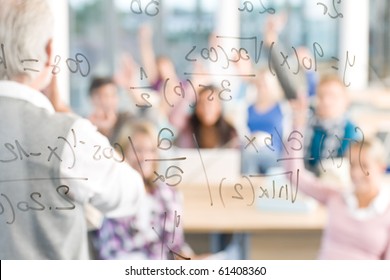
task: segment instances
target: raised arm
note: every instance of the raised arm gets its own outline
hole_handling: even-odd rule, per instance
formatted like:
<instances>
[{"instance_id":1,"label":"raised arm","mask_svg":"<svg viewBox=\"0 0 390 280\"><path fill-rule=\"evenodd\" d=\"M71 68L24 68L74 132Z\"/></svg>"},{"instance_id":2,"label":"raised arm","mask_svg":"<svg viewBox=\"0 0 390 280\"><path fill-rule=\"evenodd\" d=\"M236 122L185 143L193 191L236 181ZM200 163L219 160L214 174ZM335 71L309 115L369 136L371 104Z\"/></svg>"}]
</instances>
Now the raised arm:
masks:
<instances>
[{"instance_id":1,"label":"raised arm","mask_svg":"<svg viewBox=\"0 0 390 280\"><path fill-rule=\"evenodd\" d=\"M153 47L153 31L150 25L143 25L139 31L139 46L141 53L142 64L147 74L149 83L152 85L156 83L159 79L159 75L157 66L156 61L156 56Z\"/></svg>"},{"instance_id":2,"label":"raised arm","mask_svg":"<svg viewBox=\"0 0 390 280\"><path fill-rule=\"evenodd\" d=\"M60 92L58 86L57 76L53 75L49 84L42 92L50 101L53 106L54 110L57 112L71 112L71 108L61 99Z\"/></svg>"},{"instance_id":3,"label":"raised arm","mask_svg":"<svg viewBox=\"0 0 390 280\"><path fill-rule=\"evenodd\" d=\"M289 100L297 98L297 86L292 72L288 69L286 65L283 65L283 58L281 55L281 45L278 41L278 37L280 31L284 25L285 20L282 15L276 18L269 18L265 26L264 37L264 44L270 50L271 66L274 71L284 92L285 98Z\"/></svg>"},{"instance_id":4,"label":"raised arm","mask_svg":"<svg viewBox=\"0 0 390 280\"><path fill-rule=\"evenodd\" d=\"M304 138L305 126L307 115L307 102L306 97L304 97L302 93L297 99L291 102L293 113L294 133L290 135L289 139L291 144L289 151L289 153L284 155L284 166L287 171L292 171L295 175L299 170L299 176L293 176L293 183L298 185L298 190L309 196L310 196L317 200L322 204L326 204L329 198L333 195L337 194L338 190L337 186L326 184L316 177L310 172L305 169L304 162L303 142ZM296 144L296 141L300 142L302 144ZM299 140L291 140L294 138Z\"/></svg>"}]
</instances>

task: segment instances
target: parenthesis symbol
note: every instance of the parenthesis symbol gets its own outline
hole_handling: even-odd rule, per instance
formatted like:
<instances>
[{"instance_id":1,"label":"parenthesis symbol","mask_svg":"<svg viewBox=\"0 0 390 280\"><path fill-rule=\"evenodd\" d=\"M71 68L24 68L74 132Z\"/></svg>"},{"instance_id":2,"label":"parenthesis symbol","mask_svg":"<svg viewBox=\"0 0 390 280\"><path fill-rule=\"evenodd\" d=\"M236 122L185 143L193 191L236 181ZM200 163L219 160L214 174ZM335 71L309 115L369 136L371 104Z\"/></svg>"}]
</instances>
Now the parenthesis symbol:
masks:
<instances>
[{"instance_id":1,"label":"parenthesis symbol","mask_svg":"<svg viewBox=\"0 0 390 280\"><path fill-rule=\"evenodd\" d=\"M246 179L247 179L250 184L252 191L252 195L253 193L252 197L252 201L249 205L248 203L247 206L252 206L254 204L255 198L255 192L254 187L251 181L247 176L242 176Z\"/></svg>"},{"instance_id":2,"label":"parenthesis symbol","mask_svg":"<svg viewBox=\"0 0 390 280\"><path fill-rule=\"evenodd\" d=\"M226 178L223 178L220 183L219 188L219 192L220 198L224 208L225 208L225 205L222 194L222 184L225 179L226 181Z\"/></svg>"}]
</instances>

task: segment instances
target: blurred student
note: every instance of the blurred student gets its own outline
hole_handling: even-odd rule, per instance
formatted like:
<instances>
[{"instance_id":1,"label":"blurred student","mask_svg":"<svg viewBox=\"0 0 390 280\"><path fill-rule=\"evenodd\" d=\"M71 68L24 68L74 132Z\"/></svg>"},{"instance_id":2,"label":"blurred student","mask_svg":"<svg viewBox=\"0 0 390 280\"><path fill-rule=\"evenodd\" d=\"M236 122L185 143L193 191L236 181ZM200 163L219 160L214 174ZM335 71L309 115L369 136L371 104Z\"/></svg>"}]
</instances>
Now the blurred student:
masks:
<instances>
[{"instance_id":1,"label":"blurred student","mask_svg":"<svg viewBox=\"0 0 390 280\"><path fill-rule=\"evenodd\" d=\"M268 17L266 22L264 26L264 44L269 52L271 65L269 70L272 71L272 75L275 76L276 75L281 86L283 90L284 96L286 99L291 100L295 99L297 97L298 87L297 88L298 83L297 78L289 68L284 63L282 53L287 53L284 49L282 43L278 41L279 36L285 25L287 21L287 16L283 13L278 15Z\"/></svg>"},{"instance_id":2,"label":"blurred student","mask_svg":"<svg viewBox=\"0 0 390 280\"><path fill-rule=\"evenodd\" d=\"M314 58L312 53L308 48L304 46L301 46L297 48L297 55L300 59L300 69L305 72L304 73L305 79L307 86L307 93L309 97L310 98L314 98L315 95L318 82L318 74L314 69L314 67L307 69L309 67L303 62L308 61L314 61Z\"/></svg>"},{"instance_id":3,"label":"blurred student","mask_svg":"<svg viewBox=\"0 0 390 280\"><path fill-rule=\"evenodd\" d=\"M181 148L196 148L198 143L199 148L236 148L239 146L239 142L235 128L224 118L222 104L218 94L221 90L219 88L211 85L204 87L202 87L198 94L197 101L193 114L187 119L187 123L180 129L177 140L176 145ZM195 135L197 143L193 140Z\"/></svg>"},{"instance_id":4,"label":"blurred student","mask_svg":"<svg viewBox=\"0 0 390 280\"><path fill-rule=\"evenodd\" d=\"M152 124L145 122L138 122L134 124L127 124L122 130L120 143L125 152L127 159L131 166L142 174L147 194L146 198L136 216L125 217L117 219L106 218L101 228L96 233L94 242L100 259L178 259L192 257L193 253L189 246L185 243L181 220L182 210L182 197L176 189L167 185L160 180L156 180L155 171L158 171L158 163L152 159L159 159L156 139L157 135ZM132 186L129 181L129 189Z\"/></svg>"},{"instance_id":5,"label":"blurred student","mask_svg":"<svg viewBox=\"0 0 390 280\"><path fill-rule=\"evenodd\" d=\"M246 114L246 123L248 130L248 135L244 141L246 144L242 152L242 172L248 174L265 174L272 168L280 166L278 160L282 155L284 142L286 138L286 133L291 129L291 112L290 107L287 101L295 98L297 93L297 89L289 69L281 66L278 37L285 24L286 20L285 15L281 14L276 16L267 18L266 24L264 26L264 41L265 45L270 52L271 62L272 69L262 69L258 70L254 82L256 89L256 98L254 102L248 106Z\"/></svg>"},{"instance_id":6,"label":"blurred student","mask_svg":"<svg viewBox=\"0 0 390 280\"><path fill-rule=\"evenodd\" d=\"M119 112L118 108L119 102L118 88L114 80L109 77L94 77L90 85L89 92L93 107L91 115L89 116L89 120L98 127L99 132L106 136L112 145L117 141L121 126L133 117L127 112Z\"/></svg>"},{"instance_id":7,"label":"blurred student","mask_svg":"<svg viewBox=\"0 0 390 280\"><path fill-rule=\"evenodd\" d=\"M321 165L327 160L333 160L344 156L353 140L359 140L359 136L356 132L355 125L348 116L347 111L349 104L349 97L346 89L341 79L335 75L328 75L322 77L317 87L315 102L314 114L309 120L307 128L304 133L306 145L305 162L307 168L317 174L321 173L325 168Z\"/></svg>"},{"instance_id":8,"label":"blurred student","mask_svg":"<svg viewBox=\"0 0 390 280\"><path fill-rule=\"evenodd\" d=\"M308 94L312 99L314 94L314 109L304 132L305 138L305 165L318 176L326 170L327 160L332 161L343 156L349 147L350 141L359 139L355 131L355 126L348 116L347 111L349 104L349 98L345 86L338 76L334 75L327 75L321 78L318 84L312 73L305 71L305 75L311 75L307 81ZM267 22L264 35L265 37L264 41L266 46L273 49L271 56L272 65L282 87L286 99L293 100L297 98L298 91L297 82L292 76L291 72L282 67L283 62L278 49L278 44L275 44L281 31L284 28L286 21L284 14L271 18ZM310 57L310 53L305 48L298 48L299 56L303 56ZM315 94L313 92L313 85L317 85Z\"/></svg>"},{"instance_id":9,"label":"blurred student","mask_svg":"<svg viewBox=\"0 0 390 280\"><path fill-rule=\"evenodd\" d=\"M108 140L88 121L70 113L60 113L55 111L71 111L60 101L55 76L51 76L53 53L52 43L54 20L48 1L42 0L14 1L0 0L0 41L4 46L6 56L0 56L0 141L1 145L0 170L0 184L2 215L0 215L0 259L88 259L87 225L84 204L89 203L110 217L130 216L136 212L144 192L142 179L138 173L128 165L111 160L93 160L95 149L93 145L104 147L110 147Z\"/></svg>"},{"instance_id":10,"label":"blurred student","mask_svg":"<svg viewBox=\"0 0 390 280\"><path fill-rule=\"evenodd\" d=\"M141 53L142 64L147 77L148 82L152 89L157 95L159 100L158 109L160 115L167 120L167 125L173 128L182 127L186 119L190 113L196 100L195 94L196 88L202 80L199 76L191 77L191 79L181 80L177 72L174 64L171 58L166 55L157 56L153 47L153 29L148 25L143 25L139 31L139 45ZM193 63L194 73L203 68L202 63Z\"/></svg>"},{"instance_id":11,"label":"blurred student","mask_svg":"<svg viewBox=\"0 0 390 280\"><path fill-rule=\"evenodd\" d=\"M379 140L366 140L361 142L353 141L346 161L350 161L350 174L344 174L351 177L353 188L346 190L337 185L324 183L304 169L303 160L286 160L287 170L295 172L299 171L298 178L299 182L295 181L299 190L316 199L328 209L328 220L325 227L318 259L362 259L366 260L385 259L390 259L390 190L388 184L383 180L386 167L383 148ZM295 130L302 131L306 116L301 113L305 106L296 106ZM303 150L298 151L291 151L290 158L302 158Z\"/></svg>"},{"instance_id":12,"label":"blurred student","mask_svg":"<svg viewBox=\"0 0 390 280\"><path fill-rule=\"evenodd\" d=\"M247 124L251 138L253 139L253 145L247 144L243 150L242 159L242 173L263 174L273 167L279 166L278 159L282 156L284 139L287 132L291 128L290 117L291 110L288 103L283 100L283 95L277 79L269 71L263 70L258 71L255 83L257 92L257 97L255 102L248 107L247 112Z\"/></svg>"},{"instance_id":13,"label":"blurred student","mask_svg":"<svg viewBox=\"0 0 390 280\"><path fill-rule=\"evenodd\" d=\"M236 130L225 118L223 114L222 102L218 94L220 90L219 88L212 85L202 87L198 94L197 101L194 112L187 120L181 130L180 129L175 144L180 148L195 148L206 149L229 148L239 148L239 138ZM223 234L214 234L212 237L216 245L215 252L229 248L228 247L229 239L238 239L234 236Z\"/></svg>"}]
</instances>

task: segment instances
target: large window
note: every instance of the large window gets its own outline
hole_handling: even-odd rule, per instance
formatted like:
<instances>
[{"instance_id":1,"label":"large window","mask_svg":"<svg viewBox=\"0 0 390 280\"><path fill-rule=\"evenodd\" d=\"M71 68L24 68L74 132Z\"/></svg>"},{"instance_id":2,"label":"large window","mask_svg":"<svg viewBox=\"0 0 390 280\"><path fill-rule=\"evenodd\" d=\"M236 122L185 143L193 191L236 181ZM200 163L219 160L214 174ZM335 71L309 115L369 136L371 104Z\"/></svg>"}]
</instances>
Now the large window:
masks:
<instances>
[{"instance_id":1,"label":"large window","mask_svg":"<svg viewBox=\"0 0 390 280\"><path fill-rule=\"evenodd\" d=\"M370 70L370 78L373 82L388 86L390 85L390 0L372 0L370 3Z\"/></svg>"},{"instance_id":2,"label":"large window","mask_svg":"<svg viewBox=\"0 0 390 280\"><path fill-rule=\"evenodd\" d=\"M85 0L81 1L71 0L70 5L70 42L71 52L81 52L87 56L92 66L91 76L96 75L112 75L117 67L122 53L126 52L132 55L136 61L140 64L140 47L138 41L138 30L141 25L147 23L153 25L154 35L153 42L155 51L157 55L163 54L168 56L173 60L179 75L183 74L189 66L184 58L193 45L204 47L208 46L209 35L214 31L221 5L226 5L232 1L210 0L156 0L154 6L149 7L150 15L145 14L146 6L151 0ZM241 12L237 18L232 20L240 20L240 36L257 36L261 39L265 20L268 13L259 13L265 9L273 9L278 13L282 12L286 14L288 21L284 30L281 35L281 39L288 49L292 47L305 46L312 50L314 43L318 43L324 51L324 56L319 58L320 62L325 62L339 55L339 40L340 18L332 19L328 16L324 16L324 9L321 4L331 6L333 0L310 1L306 0L237 0L241 9L246 1L253 4L253 12ZM384 83L390 74L390 0L372 0L370 6L370 80ZM90 79L71 74L71 103L76 112L84 115L88 113L89 103L87 92ZM139 8L137 3L141 3L142 15L135 15ZM154 12L158 7L158 12L156 16L150 14Z\"/></svg>"}]
</instances>

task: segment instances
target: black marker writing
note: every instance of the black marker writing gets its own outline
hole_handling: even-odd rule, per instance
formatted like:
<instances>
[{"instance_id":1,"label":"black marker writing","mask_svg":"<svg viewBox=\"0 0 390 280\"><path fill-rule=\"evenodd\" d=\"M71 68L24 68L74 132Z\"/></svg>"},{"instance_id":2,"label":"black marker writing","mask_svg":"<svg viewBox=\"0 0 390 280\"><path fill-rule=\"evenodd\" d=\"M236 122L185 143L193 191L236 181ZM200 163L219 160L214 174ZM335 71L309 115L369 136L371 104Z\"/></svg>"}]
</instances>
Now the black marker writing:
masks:
<instances>
[{"instance_id":1,"label":"black marker writing","mask_svg":"<svg viewBox=\"0 0 390 280\"><path fill-rule=\"evenodd\" d=\"M155 183L160 181L171 187L174 187L180 184L182 180L182 175L184 172L179 166L173 165L169 165L163 174L158 173L161 171L154 170L153 172L156 176L152 182ZM146 178L142 167L143 160L145 162L178 162L187 160L187 157L161 158L149 158L141 160L135 147L131 137L128 137L134 154L136 158L139 167L144 178ZM162 128L158 134L157 144L157 148L165 151L171 149L173 146L173 141L174 133L168 128ZM168 132L171 138L168 138L161 135L165 132Z\"/></svg>"},{"instance_id":2,"label":"black marker writing","mask_svg":"<svg viewBox=\"0 0 390 280\"><path fill-rule=\"evenodd\" d=\"M248 49L243 47L239 48L232 48L228 53L223 46L199 48L197 46L193 46L185 56L185 60L191 62L195 62L201 59L207 62L222 64L221 69L228 69L232 63L236 63L242 60L253 60L257 64L261 58L264 41L259 41L258 36L248 37L215 36L216 38L225 40L246 41L253 42L254 55L252 55ZM318 60L325 57L325 51L317 41L312 44L311 52L313 53L313 58L306 56L300 57L297 50L294 46L291 47L292 51L291 55L282 51L275 53L276 42L272 42L269 48L269 53L267 58L269 71L274 75L276 75L272 65L272 61L273 57L279 57L283 61L277 66L284 67L295 75L298 75L302 67L306 70L318 71ZM217 73L183 73L186 75L197 75L220 76L255 77L253 73L243 74ZM351 57L347 50L346 56L347 56L344 68L343 80L345 86L351 85L345 80L346 72L348 67L353 67L355 63L355 56ZM296 67L292 67L291 59L295 62ZM338 62L339 58L335 57L331 57ZM335 66L331 66L332 69L339 70Z\"/></svg>"},{"instance_id":3,"label":"black marker writing","mask_svg":"<svg viewBox=\"0 0 390 280\"><path fill-rule=\"evenodd\" d=\"M336 14L331 14L331 12L328 12L329 9L327 5L321 2L318 2L317 4L318 6L322 6L323 10L323 15L327 15L326 14L331 18L334 19L339 18L343 18L343 14L338 11L336 5L336 0L332 0L333 9L335 13ZM341 2L341 0L337 0L337 4L340 4Z\"/></svg>"},{"instance_id":4,"label":"black marker writing","mask_svg":"<svg viewBox=\"0 0 390 280\"><path fill-rule=\"evenodd\" d=\"M294 130L290 133L286 139L284 139L278 130L274 127L275 132L264 138L262 145L272 152L276 152L275 145L275 141L281 143L285 156L278 158L276 162L301 159L309 161L315 160L311 156L299 158L289 156L291 150L296 151L301 151L304 147L304 135L300 131ZM333 149L325 148L325 134L322 135L318 149L319 158L319 165L325 173L326 170L323 164L323 160L332 160L334 166L336 158L340 161L336 168L341 168L344 159L338 155L338 149ZM245 142L244 150L250 149L259 154L261 151L256 140L256 136L250 137L245 135ZM358 140L344 137L342 139L339 135L333 134L326 137L334 137L339 144L338 147L342 147L344 143L350 148L352 143L358 143ZM364 133L359 127L355 127L355 132L360 134L355 137L364 141ZM366 174L367 172L361 166L361 170ZM360 160L360 153L359 155L359 162Z\"/></svg>"},{"instance_id":5,"label":"black marker writing","mask_svg":"<svg viewBox=\"0 0 390 280\"><path fill-rule=\"evenodd\" d=\"M254 6L252 2L253 1L245 1L241 4L244 5L240 8L237 9L241 12L249 12L249 13L253 11L254 10ZM273 8L266 8L262 1L263 0L259 0L260 6L260 8L258 12L260 14L268 13L269 14L275 14L275 9Z\"/></svg>"},{"instance_id":6,"label":"black marker writing","mask_svg":"<svg viewBox=\"0 0 390 280\"><path fill-rule=\"evenodd\" d=\"M161 259L163 259L165 246L169 250L169 254L170 253L182 259L189 260L191 259L182 255L178 252L173 251L168 244L170 240L166 240L166 230L167 212L164 212L164 220L163 220L161 232L159 233L153 225L152 228L159 238L161 243ZM175 237L175 232L176 228L178 228L180 224L180 215L177 214L177 210L176 212L175 210L173 227L172 231L173 233L171 243L173 244Z\"/></svg>"},{"instance_id":7,"label":"black marker writing","mask_svg":"<svg viewBox=\"0 0 390 280\"><path fill-rule=\"evenodd\" d=\"M80 53L76 53L75 58L68 58L64 61L68 69L71 73L79 73L83 77L87 77L91 71L91 67L89 62L85 55L84 55ZM52 74L55 75L59 74L61 72L61 68L60 64L62 59L61 56L57 55L54 58L54 64L51 65L52 69Z\"/></svg>"},{"instance_id":8,"label":"black marker writing","mask_svg":"<svg viewBox=\"0 0 390 280\"><path fill-rule=\"evenodd\" d=\"M159 1L152 0L147 3L144 10L142 8L141 0L132 0L130 6L130 8L131 12L138 15L143 14L143 12L148 16L153 17L159 14L159 9L158 7L160 3Z\"/></svg>"},{"instance_id":9,"label":"black marker writing","mask_svg":"<svg viewBox=\"0 0 390 280\"><path fill-rule=\"evenodd\" d=\"M37 69L31 68L28 66L24 66L25 61L26 62L29 62L31 65L31 62L37 63L40 61L36 59L21 59L20 61L23 66L23 71L39 72L39 70Z\"/></svg>"},{"instance_id":10,"label":"black marker writing","mask_svg":"<svg viewBox=\"0 0 390 280\"><path fill-rule=\"evenodd\" d=\"M84 77L88 76L91 70L90 64L86 56L80 53L76 53L75 58L67 58L65 61L68 70L72 73L80 73L81 76ZM24 72L40 72L40 69L35 68L34 65L40 62L38 59L29 57L23 57L18 59L22 68ZM61 72L61 62L62 58L58 54L54 58L54 63L51 65L52 69L51 74L56 75ZM5 52L5 48L8 47L3 44L0 44L0 66L3 65L5 70L7 68L7 64Z\"/></svg>"},{"instance_id":11,"label":"black marker writing","mask_svg":"<svg viewBox=\"0 0 390 280\"><path fill-rule=\"evenodd\" d=\"M61 185L56 188L56 193L59 198L61 198L61 204L53 205L54 203L49 204L44 198L45 194L41 194L40 192L31 192L29 195L29 200L19 200L13 201L8 195L4 193L0 193L0 216L5 215L6 210L9 209L9 219L5 222L10 225L16 221L16 211L14 210L19 210L20 212L37 211L65 211L74 210L76 207L75 203L72 201L68 195L70 188L66 185Z\"/></svg>"},{"instance_id":12,"label":"black marker writing","mask_svg":"<svg viewBox=\"0 0 390 280\"><path fill-rule=\"evenodd\" d=\"M0 44L1 52L0 61L0 65L3 65L4 69L7 69L7 64L5 54L4 48L4 44Z\"/></svg>"},{"instance_id":13,"label":"black marker writing","mask_svg":"<svg viewBox=\"0 0 390 280\"><path fill-rule=\"evenodd\" d=\"M226 199L225 191L229 190L227 198L234 200L248 201L245 206L252 206L256 199L284 199L287 201L291 201L291 203L295 203L298 191L298 185L293 185L293 171L287 171L289 172L275 173L277 174L255 175L243 176L239 182L231 183L226 185L224 181L228 178L222 178L219 185L219 194L222 205L226 208ZM261 183L258 182L257 178L272 178L272 184L265 180L261 180ZM276 180L279 176L282 179L283 183L277 183ZM284 182L287 177L288 183ZM300 176L298 172L296 176ZM246 187L249 191L245 191ZM231 193L233 190L233 196Z\"/></svg>"},{"instance_id":14,"label":"black marker writing","mask_svg":"<svg viewBox=\"0 0 390 280\"><path fill-rule=\"evenodd\" d=\"M209 194L210 202L211 206L213 206L213 201L211 193L210 185L208 177L204 163L200 150L199 144L196 138L195 134L193 134L193 137L196 148L198 152L199 156L201 162L205 177Z\"/></svg>"}]
</instances>

